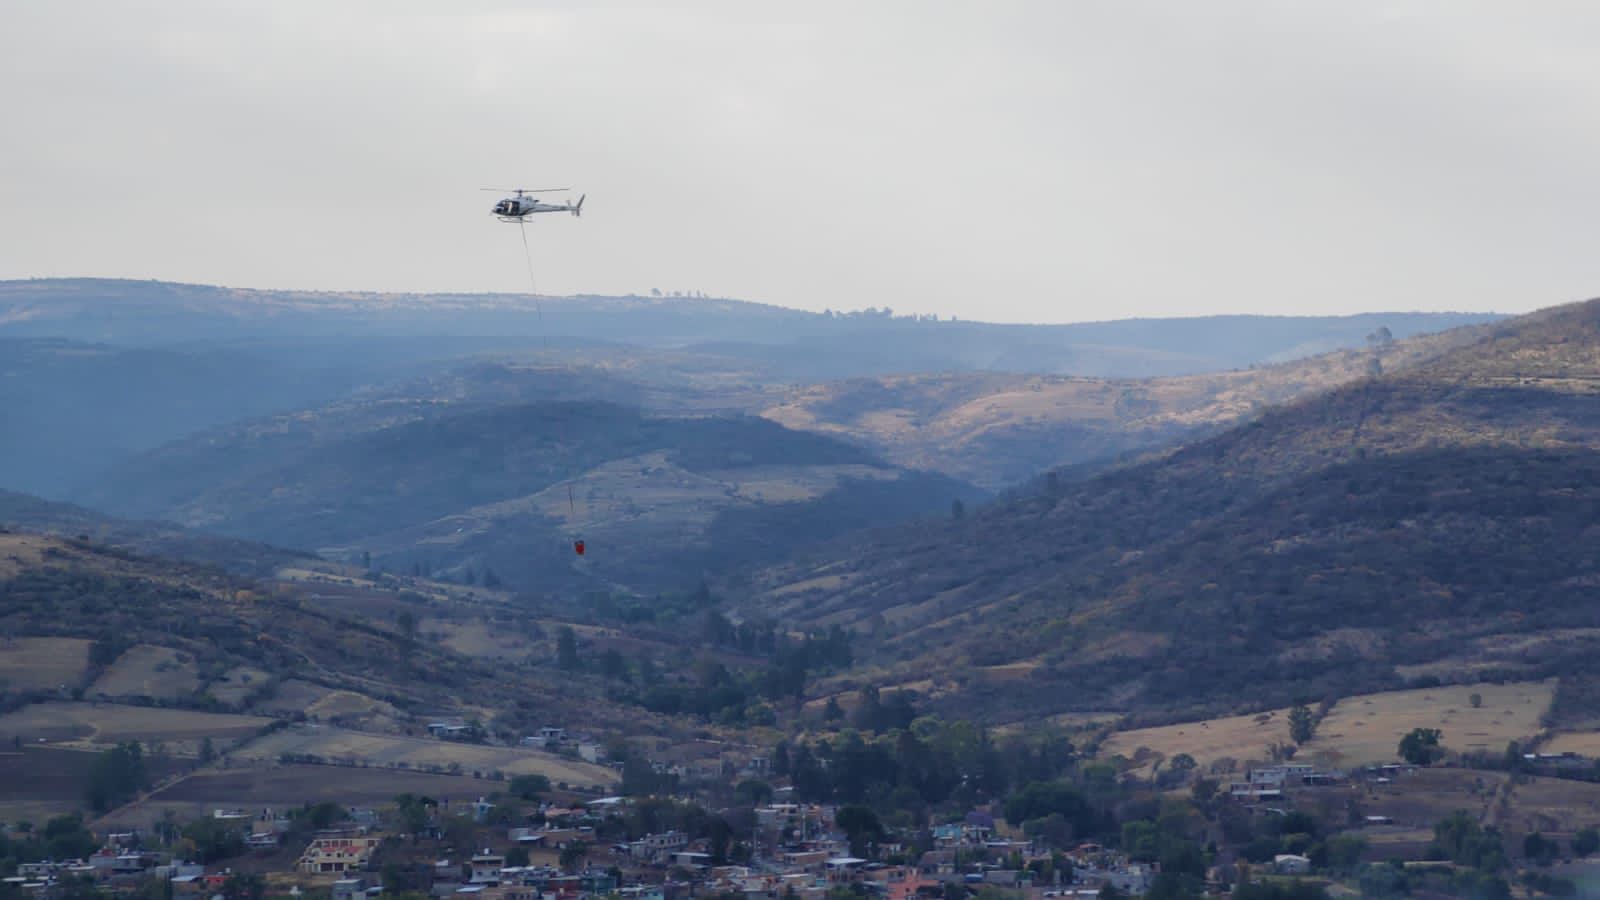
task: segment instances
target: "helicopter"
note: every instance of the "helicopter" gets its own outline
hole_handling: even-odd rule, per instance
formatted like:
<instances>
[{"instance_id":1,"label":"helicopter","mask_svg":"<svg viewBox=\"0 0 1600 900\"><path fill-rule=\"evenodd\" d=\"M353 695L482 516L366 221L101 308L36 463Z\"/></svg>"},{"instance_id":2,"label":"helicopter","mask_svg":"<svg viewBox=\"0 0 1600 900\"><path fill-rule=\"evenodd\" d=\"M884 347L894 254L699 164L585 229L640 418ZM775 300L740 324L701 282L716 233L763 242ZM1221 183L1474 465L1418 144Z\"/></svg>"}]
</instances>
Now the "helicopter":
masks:
<instances>
[{"instance_id":1,"label":"helicopter","mask_svg":"<svg viewBox=\"0 0 1600 900\"><path fill-rule=\"evenodd\" d=\"M490 211L503 222L516 223L522 222L529 214L551 212L569 212L575 216L581 215L581 209L586 195L581 195L576 204L568 203L546 203L526 195L571 190L567 188L553 189L511 189L483 188L490 191L511 191L515 196L503 198Z\"/></svg>"}]
</instances>

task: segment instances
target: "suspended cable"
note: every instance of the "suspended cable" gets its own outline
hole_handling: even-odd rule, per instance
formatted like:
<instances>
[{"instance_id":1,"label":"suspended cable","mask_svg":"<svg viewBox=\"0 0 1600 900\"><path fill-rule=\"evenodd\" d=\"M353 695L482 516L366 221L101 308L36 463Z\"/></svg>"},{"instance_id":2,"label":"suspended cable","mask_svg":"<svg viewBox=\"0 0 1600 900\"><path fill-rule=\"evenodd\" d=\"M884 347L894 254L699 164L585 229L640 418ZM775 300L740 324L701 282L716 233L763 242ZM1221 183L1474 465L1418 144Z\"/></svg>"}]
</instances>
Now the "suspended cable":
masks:
<instances>
[{"instance_id":1,"label":"suspended cable","mask_svg":"<svg viewBox=\"0 0 1600 900\"><path fill-rule=\"evenodd\" d=\"M525 253L525 259L530 286L530 292L535 304L537 321L543 349L548 352L548 335L544 327L542 317L542 305L536 287L534 272L531 259L531 250L526 235L525 220L519 218L518 222Z\"/></svg>"}]
</instances>

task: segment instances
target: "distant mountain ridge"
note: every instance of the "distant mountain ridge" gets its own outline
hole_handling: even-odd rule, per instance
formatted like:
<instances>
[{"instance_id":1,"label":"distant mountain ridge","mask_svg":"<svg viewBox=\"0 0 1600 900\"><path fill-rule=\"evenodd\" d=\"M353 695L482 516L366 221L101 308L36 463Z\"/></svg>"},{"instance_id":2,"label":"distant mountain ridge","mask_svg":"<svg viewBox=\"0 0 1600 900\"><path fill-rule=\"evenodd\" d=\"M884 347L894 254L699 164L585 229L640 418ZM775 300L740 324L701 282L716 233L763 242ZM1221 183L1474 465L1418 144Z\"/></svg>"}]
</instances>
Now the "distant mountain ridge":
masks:
<instances>
[{"instance_id":1,"label":"distant mountain ridge","mask_svg":"<svg viewBox=\"0 0 1600 900\"><path fill-rule=\"evenodd\" d=\"M672 297L538 297L486 294L390 294L245 290L169 283L88 279L42 279L0 282L0 337L55 337L138 345L304 337L407 336L605 340L646 346L686 348L734 358L758 360L775 373L802 379L913 372L983 370L1128 377L1186 374L1246 367L1361 344L1369 333L1382 326L1397 338L1498 319L1491 313L1383 313L1341 317L1243 316L1132 320L1062 325L997 324L890 315L887 310L827 315L738 300Z\"/></svg>"}]
</instances>

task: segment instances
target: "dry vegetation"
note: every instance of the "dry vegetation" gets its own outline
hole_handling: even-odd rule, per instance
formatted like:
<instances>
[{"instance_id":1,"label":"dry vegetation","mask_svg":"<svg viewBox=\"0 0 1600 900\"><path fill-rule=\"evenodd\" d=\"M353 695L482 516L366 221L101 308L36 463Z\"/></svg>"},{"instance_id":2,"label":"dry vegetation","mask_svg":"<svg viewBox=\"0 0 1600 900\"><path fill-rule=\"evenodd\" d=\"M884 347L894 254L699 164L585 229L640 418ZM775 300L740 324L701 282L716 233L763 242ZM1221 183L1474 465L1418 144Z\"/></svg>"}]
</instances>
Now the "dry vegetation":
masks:
<instances>
[{"instance_id":1,"label":"dry vegetation","mask_svg":"<svg viewBox=\"0 0 1600 900\"><path fill-rule=\"evenodd\" d=\"M1333 765L1347 766L1395 761L1400 737L1417 727L1440 729L1443 744L1456 752L1483 751L1501 753L1510 741L1525 741L1541 732L1541 718L1549 710L1557 682L1553 680L1500 684L1459 685L1352 697L1341 700L1321 723L1312 742L1302 750ZM1480 706L1473 706L1472 695L1480 697Z\"/></svg>"},{"instance_id":2,"label":"dry vegetation","mask_svg":"<svg viewBox=\"0 0 1600 900\"><path fill-rule=\"evenodd\" d=\"M1187 723L1117 732L1102 745L1101 755L1119 755L1136 760L1149 759L1152 751L1167 760L1181 753L1188 753L1203 767L1222 760L1242 761L1267 758L1266 748L1272 744L1288 741L1287 708L1254 715L1234 716Z\"/></svg>"},{"instance_id":3,"label":"dry vegetation","mask_svg":"<svg viewBox=\"0 0 1600 900\"><path fill-rule=\"evenodd\" d=\"M147 743L162 743L175 750L194 745L209 737L216 741L234 741L254 734L273 720L258 717L209 713L178 709L128 706L105 703L48 702L30 705L0 717L0 737L7 741L17 737L27 744L42 739L50 742L97 748L131 740Z\"/></svg>"},{"instance_id":4,"label":"dry vegetation","mask_svg":"<svg viewBox=\"0 0 1600 900\"><path fill-rule=\"evenodd\" d=\"M1510 741L1525 741L1541 731L1540 719L1549 709L1555 691L1555 680L1537 682L1453 686L1362 695L1340 700L1321 722L1312 741L1302 747L1297 758L1339 768L1397 761L1397 743L1403 735L1418 727L1441 729L1445 746L1458 751L1502 751ZM1186 752L1204 766L1223 758L1241 761L1267 759L1269 745L1290 742L1286 708L1268 712L1118 732L1105 742L1101 752L1139 759L1141 747L1167 758ZM1478 694L1482 706L1474 707L1470 698Z\"/></svg>"},{"instance_id":5,"label":"dry vegetation","mask_svg":"<svg viewBox=\"0 0 1600 900\"><path fill-rule=\"evenodd\" d=\"M615 784L618 775L611 769L522 748L480 745L350 731L332 727L301 725L269 735L240 749L235 755L241 759L276 761L284 754L301 757L313 756L333 763L367 765L377 768L401 767L416 770L432 767L467 773L544 774L554 783L590 786Z\"/></svg>"},{"instance_id":6,"label":"dry vegetation","mask_svg":"<svg viewBox=\"0 0 1600 900\"><path fill-rule=\"evenodd\" d=\"M126 650L90 687L87 693L91 696L118 697L149 697L162 700L180 699L192 694L201 684L193 658L170 648L141 644Z\"/></svg>"},{"instance_id":7,"label":"dry vegetation","mask_svg":"<svg viewBox=\"0 0 1600 900\"><path fill-rule=\"evenodd\" d=\"M1221 427L1243 419L1266 406L1371 375L1373 361L1387 372L1408 368L1469 340L1473 329L1419 337L1366 351L1344 350L1277 365L1239 371L1144 379L1121 379L985 373L890 376L804 386L761 414L788 427L844 436L871 446L901 465L940 471L997 490L1052 466L1068 465L1175 440L1198 429Z\"/></svg>"},{"instance_id":8,"label":"dry vegetation","mask_svg":"<svg viewBox=\"0 0 1600 900\"><path fill-rule=\"evenodd\" d=\"M89 639L37 637L0 639L0 690L20 691L51 690L78 685L83 679L88 663Z\"/></svg>"}]
</instances>

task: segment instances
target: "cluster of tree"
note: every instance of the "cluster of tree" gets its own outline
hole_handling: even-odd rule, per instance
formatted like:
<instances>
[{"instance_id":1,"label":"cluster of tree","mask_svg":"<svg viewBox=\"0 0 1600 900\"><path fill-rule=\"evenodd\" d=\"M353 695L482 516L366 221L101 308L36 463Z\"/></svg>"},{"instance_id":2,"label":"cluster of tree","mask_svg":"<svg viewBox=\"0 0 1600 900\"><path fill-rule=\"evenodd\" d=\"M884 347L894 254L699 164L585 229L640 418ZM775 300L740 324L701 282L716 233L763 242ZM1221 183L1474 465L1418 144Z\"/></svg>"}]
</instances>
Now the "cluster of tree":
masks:
<instances>
[{"instance_id":1,"label":"cluster of tree","mask_svg":"<svg viewBox=\"0 0 1600 900\"><path fill-rule=\"evenodd\" d=\"M624 810L608 814L594 829L598 841L621 842L636 840L648 835L674 830L683 832L692 841L707 840L708 850L715 863L748 862L751 850L747 844L736 839L738 834L748 834L753 823L748 809L714 813L697 804L667 797L652 796L639 798Z\"/></svg>"},{"instance_id":2,"label":"cluster of tree","mask_svg":"<svg viewBox=\"0 0 1600 900\"><path fill-rule=\"evenodd\" d=\"M25 821L16 823L8 829L0 829L0 872L7 876L13 875L20 863L57 859L86 858L99 847L99 842L85 826L81 814L74 814L52 818L40 829Z\"/></svg>"},{"instance_id":3,"label":"cluster of tree","mask_svg":"<svg viewBox=\"0 0 1600 900\"><path fill-rule=\"evenodd\" d=\"M613 692L615 699L634 702L654 712L671 715L688 714L727 725L771 725L777 716L771 704L790 702L803 696L807 680L817 673L849 665L851 658L849 634L837 626L826 633L809 634L797 641L777 634L767 626L729 626L731 640L750 640L757 648L765 644L772 646L767 664L759 668L736 669L708 655L690 665L687 672L668 678L650 661L643 657L632 666L613 648L599 656L600 673L629 685ZM558 634L558 665L569 670L586 668L574 634L565 627Z\"/></svg>"},{"instance_id":4,"label":"cluster of tree","mask_svg":"<svg viewBox=\"0 0 1600 900\"><path fill-rule=\"evenodd\" d=\"M790 776L799 800L865 805L889 814L899 824L926 821L930 810L967 808L983 799L999 799L1031 782L1054 780L1068 774L1089 777L1079 770L1075 746L1065 738L1015 739L996 744L982 728L965 721L947 723L926 716L901 729L870 739L851 728L834 739L778 745L773 760L774 774ZM1086 766L1089 776L1109 767L1102 764Z\"/></svg>"},{"instance_id":5,"label":"cluster of tree","mask_svg":"<svg viewBox=\"0 0 1600 900\"><path fill-rule=\"evenodd\" d=\"M136 740L119 744L98 754L89 772L86 788L85 800L89 808L97 813L122 805L132 799L147 785L149 780L142 746Z\"/></svg>"},{"instance_id":6,"label":"cluster of tree","mask_svg":"<svg viewBox=\"0 0 1600 900\"><path fill-rule=\"evenodd\" d=\"M860 701L850 717L851 723L860 730L878 733L882 733L897 729L908 729L918 716L913 693L905 690L896 690L884 698L876 686L866 686L859 691ZM830 697L825 710L825 719L843 719L843 713L835 697Z\"/></svg>"},{"instance_id":7,"label":"cluster of tree","mask_svg":"<svg viewBox=\"0 0 1600 900\"><path fill-rule=\"evenodd\" d=\"M1398 754L1407 761L1417 766L1427 766L1444 757L1446 749L1441 745L1442 733L1439 729L1418 727L1414 729L1401 738L1397 750Z\"/></svg>"}]
</instances>

